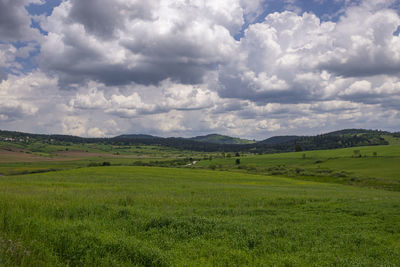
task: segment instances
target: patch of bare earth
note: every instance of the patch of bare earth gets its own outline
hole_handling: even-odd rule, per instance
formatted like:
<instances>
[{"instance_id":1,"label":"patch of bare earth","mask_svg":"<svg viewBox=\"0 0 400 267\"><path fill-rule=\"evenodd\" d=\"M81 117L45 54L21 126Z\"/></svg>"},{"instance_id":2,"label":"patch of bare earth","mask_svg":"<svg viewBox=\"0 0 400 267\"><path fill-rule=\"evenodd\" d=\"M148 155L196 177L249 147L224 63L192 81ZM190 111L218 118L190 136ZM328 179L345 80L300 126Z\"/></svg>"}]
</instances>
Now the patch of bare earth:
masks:
<instances>
[{"instance_id":1,"label":"patch of bare earth","mask_svg":"<svg viewBox=\"0 0 400 267\"><path fill-rule=\"evenodd\" d=\"M27 162L50 161L59 161L78 160L93 157L104 157L111 158L109 157L122 158L147 158L149 155L117 155L109 153L92 152L78 151L62 151L54 152L53 156L49 157L37 155L30 152L22 149L12 148L8 148L6 149L0 149L0 163L21 162Z\"/></svg>"},{"instance_id":2,"label":"patch of bare earth","mask_svg":"<svg viewBox=\"0 0 400 267\"><path fill-rule=\"evenodd\" d=\"M112 156L107 154L101 153L91 153L80 151L65 151L54 153L53 157L38 156L40 155L33 154L24 150L8 149L0 149L0 163L21 162L27 162L50 161L63 161L83 159L89 157Z\"/></svg>"},{"instance_id":3,"label":"patch of bare earth","mask_svg":"<svg viewBox=\"0 0 400 267\"><path fill-rule=\"evenodd\" d=\"M0 163L17 162L24 162L41 161L52 160L52 158L39 156L34 154L27 153L27 152L22 150L18 151L14 150L8 150L0 149Z\"/></svg>"},{"instance_id":4,"label":"patch of bare earth","mask_svg":"<svg viewBox=\"0 0 400 267\"><path fill-rule=\"evenodd\" d=\"M61 151L59 152L55 152L54 154L58 157L65 158L82 159L90 157L104 157L111 158L109 157L122 158L147 158L150 156L146 155L137 155L133 154L129 155L123 155L110 153L104 152L105 153L96 152L74 151Z\"/></svg>"}]
</instances>

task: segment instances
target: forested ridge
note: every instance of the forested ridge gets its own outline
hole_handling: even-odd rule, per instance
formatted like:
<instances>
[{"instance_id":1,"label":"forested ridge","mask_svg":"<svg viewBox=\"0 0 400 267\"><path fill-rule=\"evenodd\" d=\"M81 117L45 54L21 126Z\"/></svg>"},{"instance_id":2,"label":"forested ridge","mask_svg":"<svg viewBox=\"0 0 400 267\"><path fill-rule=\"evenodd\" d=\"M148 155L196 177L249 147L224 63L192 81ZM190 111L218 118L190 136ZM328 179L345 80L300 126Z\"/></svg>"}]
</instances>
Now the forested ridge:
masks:
<instances>
[{"instance_id":1,"label":"forested ridge","mask_svg":"<svg viewBox=\"0 0 400 267\"><path fill-rule=\"evenodd\" d=\"M247 144L220 144L194 140L189 138L175 137L167 137L167 138L141 134L127 135L122 135L110 138L87 138L68 135L56 135L34 134L12 131L0 131L0 137L3 141L20 142L36 142L38 141L61 144L74 143L99 143L115 145L159 145L178 149L209 152L223 151L238 152L270 153L296 151L340 148L371 145L386 145L390 143L383 136L400 137L400 132L394 133L385 131L358 129L347 129L314 136L277 136L253 143Z\"/></svg>"}]
</instances>

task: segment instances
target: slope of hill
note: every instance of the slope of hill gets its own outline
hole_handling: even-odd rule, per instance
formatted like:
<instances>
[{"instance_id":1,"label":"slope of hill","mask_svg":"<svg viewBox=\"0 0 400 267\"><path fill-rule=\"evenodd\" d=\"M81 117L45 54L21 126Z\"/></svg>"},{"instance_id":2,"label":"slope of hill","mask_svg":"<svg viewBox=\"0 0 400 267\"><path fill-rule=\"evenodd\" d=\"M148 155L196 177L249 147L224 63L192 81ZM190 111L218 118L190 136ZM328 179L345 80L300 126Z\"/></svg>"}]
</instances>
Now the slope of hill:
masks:
<instances>
[{"instance_id":1,"label":"slope of hill","mask_svg":"<svg viewBox=\"0 0 400 267\"><path fill-rule=\"evenodd\" d=\"M124 135L120 135L113 138L116 139L147 139L158 138L162 138L160 137L144 134L126 134Z\"/></svg>"},{"instance_id":2,"label":"slope of hill","mask_svg":"<svg viewBox=\"0 0 400 267\"><path fill-rule=\"evenodd\" d=\"M340 130L327 133L324 135L357 135L364 134L377 135L390 134L390 132L377 130L359 129L342 129L344 130Z\"/></svg>"},{"instance_id":3,"label":"slope of hill","mask_svg":"<svg viewBox=\"0 0 400 267\"><path fill-rule=\"evenodd\" d=\"M250 149L255 152L260 153L287 152L294 151L311 150L330 149L351 147L360 146L383 145L388 145L389 143L383 136L388 134L391 135L389 132L384 132L365 130L344 130L342 131L334 132L313 136L303 136L287 141L273 144L257 143L255 147Z\"/></svg>"},{"instance_id":4,"label":"slope of hill","mask_svg":"<svg viewBox=\"0 0 400 267\"><path fill-rule=\"evenodd\" d=\"M249 144L256 143L256 141L255 141L244 139L237 138L223 135L215 134L211 134L203 136L198 136L190 138L189 139L194 141L210 143L221 144Z\"/></svg>"},{"instance_id":5,"label":"slope of hill","mask_svg":"<svg viewBox=\"0 0 400 267\"><path fill-rule=\"evenodd\" d=\"M301 137L299 136L273 136L275 137L271 137L262 141L258 142L260 144L273 145L287 142L295 140Z\"/></svg>"}]
</instances>

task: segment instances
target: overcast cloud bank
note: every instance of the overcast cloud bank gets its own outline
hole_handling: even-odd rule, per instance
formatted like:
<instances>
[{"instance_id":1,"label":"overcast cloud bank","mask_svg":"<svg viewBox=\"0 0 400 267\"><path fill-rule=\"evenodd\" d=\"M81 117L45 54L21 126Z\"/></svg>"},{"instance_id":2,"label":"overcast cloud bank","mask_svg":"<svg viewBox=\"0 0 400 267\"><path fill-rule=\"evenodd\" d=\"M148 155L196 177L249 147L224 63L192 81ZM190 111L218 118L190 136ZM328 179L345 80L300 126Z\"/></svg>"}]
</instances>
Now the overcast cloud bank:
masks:
<instances>
[{"instance_id":1,"label":"overcast cloud bank","mask_svg":"<svg viewBox=\"0 0 400 267\"><path fill-rule=\"evenodd\" d=\"M400 130L400 49L398 1L334 1L342 6L336 13L319 17L310 10L301 10L301 1L283 1L282 11L268 12L273 1L228 0L220 1L197 0L183 1L161 0L142 1L122 0L65 0L52 10L51 15L29 13L25 7L47 5L43 0L0 0L0 128L42 133L60 133L84 136L109 136L124 133L145 133L166 136L192 136L214 132L258 139L280 134L314 134L349 127ZM323 8L324 1L315 1L315 6Z\"/></svg>"}]
</instances>

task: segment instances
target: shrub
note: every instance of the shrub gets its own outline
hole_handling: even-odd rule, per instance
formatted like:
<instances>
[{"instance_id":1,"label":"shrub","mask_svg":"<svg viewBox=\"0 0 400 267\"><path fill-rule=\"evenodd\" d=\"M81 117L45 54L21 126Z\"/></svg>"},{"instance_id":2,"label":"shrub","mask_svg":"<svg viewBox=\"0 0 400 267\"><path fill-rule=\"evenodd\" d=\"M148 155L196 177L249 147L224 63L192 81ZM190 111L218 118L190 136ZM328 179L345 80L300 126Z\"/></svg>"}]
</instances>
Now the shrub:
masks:
<instances>
[{"instance_id":1,"label":"shrub","mask_svg":"<svg viewBox=\"0 0 400 267\"><path fill-rule=\"evenodd\" d=\"M296 174L299 174L304 171L304 169L298 168L295 169Z\"/></svg>"},{"instance_id":2,"label":"shrub","mask_svg":"<svg viewBox=\"0 0 400 267\"><path fill-rule=\"evenodd\" d=\"M256 171L257 170L256 165L257 164L248 164L246 167L247 170L250 171Z\"/></svg>"},{"instance_id":3,"label":"shrub","mask_svg":"<svg viewBox=\"0 0 400 267\"><path fill-rule=\"evenodd\" d=\"M208 166L210 169L215 170L216 169L216 165L214 164L212 164Z\"/></svg>"},{"instance_id":4,"label":"shrub","mask_svg":"<svg viewBox=\"0 0 400 267\"><path fill-rule=\"evenodd\" d=\"M301 146L298 144L296 144L295 147L295 152L299 152L303 150Z\"/></svg>"}]
</instances>

